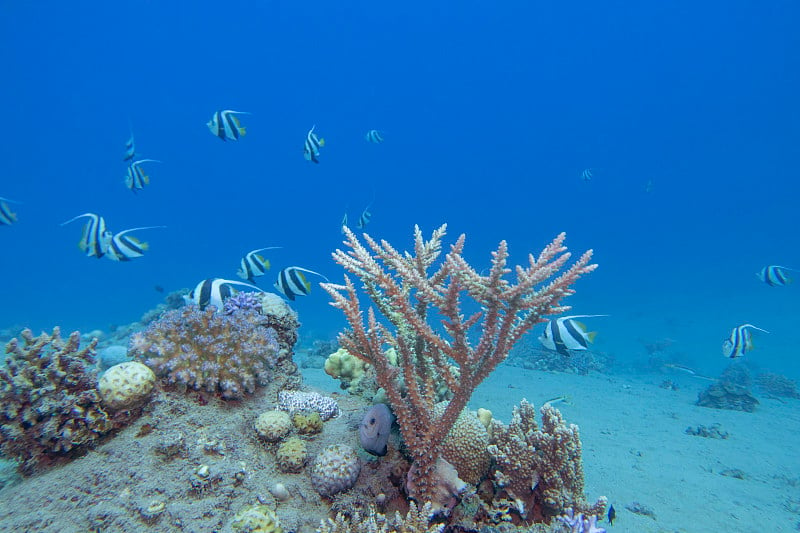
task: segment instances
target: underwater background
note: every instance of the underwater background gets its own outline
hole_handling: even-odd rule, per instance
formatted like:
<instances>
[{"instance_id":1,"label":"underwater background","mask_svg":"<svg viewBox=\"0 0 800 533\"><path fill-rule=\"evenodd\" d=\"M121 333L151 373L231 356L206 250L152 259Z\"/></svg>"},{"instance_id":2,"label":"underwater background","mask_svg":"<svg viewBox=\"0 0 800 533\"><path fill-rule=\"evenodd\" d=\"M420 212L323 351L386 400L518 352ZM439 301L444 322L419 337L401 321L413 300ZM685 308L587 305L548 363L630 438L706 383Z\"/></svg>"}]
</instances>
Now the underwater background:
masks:
<instances>
[{"instance_id":1,"label":"underwater background","mask_svg":"<svg viewBox=\"0 0 800 533\"><path fill-rule=\"evenodd\" d=\"M800 4L792 1L658 2L306 2L0 2L0 98L4 102L0 152L0 197L14 200L18 223L0 228L0 328L87 330L132 322L163 299L156 286L172 292L213 276L234 279L242 254L257 247L282 246L267 253L273 268L258 284L269 289L279 269L298 264L340 281L343 272L329 256L341 243L340 222L346 210L352 223L368 204L373 215L366 232L404 249L411 246L414 223L427 234L446 221L450 238L467 233L466 258L480 266L502 238L509 242L513 262L522 262L564 230L573 253L593 247L599 270L577 283L577 294L567 300L576 314L609 314L591 323L599 333L596 345L624 368L644 358L642 343L671 338L681 350L684 364L713 375L729 364L719 349L732 328L747 321L772 332L758 335L749 363L798 379L798 284L770 288L753 275L768 264L800 268L797 209L800 126ZM80 224L58 225L84 212L102 213L112 229L167 225L138 235L151 244L145 255L126 264L89 258L77 248ZM317 287L292 305L301 314L301 339L331 338L345 325L340 313L328 306L328 296ZM141 156L163 161L148 166L151 183L135 195L125 187L124 143L133 131ZM239 109L248 134L238 142L220 142L204 126L216 110ZM326 140L318 166L303 159L303 141L311 126ZM386 141L371 145L363 137L370 129L380 130ZM580 179L588 167L594 178Z\"/></svg>"}]
</instances>

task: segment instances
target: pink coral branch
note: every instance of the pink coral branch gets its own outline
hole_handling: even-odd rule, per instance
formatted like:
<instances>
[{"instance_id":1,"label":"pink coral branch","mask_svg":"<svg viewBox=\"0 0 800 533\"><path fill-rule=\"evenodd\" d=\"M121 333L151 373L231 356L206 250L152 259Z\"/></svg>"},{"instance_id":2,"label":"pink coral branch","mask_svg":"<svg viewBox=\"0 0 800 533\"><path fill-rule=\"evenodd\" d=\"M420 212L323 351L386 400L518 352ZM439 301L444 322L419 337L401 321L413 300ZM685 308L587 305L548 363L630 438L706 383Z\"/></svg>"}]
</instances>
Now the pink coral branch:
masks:
<instances>
[{"instance_id":1,"label":"pink coral branch","mask_svg":"<svg viewBox=\"0 0 800 533\"><path fill-rule=\"evenodd\" d=\"M590 250L549 284L536 288L565 267L571 256L564 246L565 234L561 234L536 257L528 255L528 266L508 267L508 244L503 240L492 254L492 264L487 276L482 275L469 265L462 256L466 236L460 236L434 270L434 265L441 257L441 242L447 230L444 224L426 242L418 226L414 232L414 254L399 252L386 241L376 241L365 233L366 248L348 228L344 228L349 251L336 250L333 255L335 261L361 280L366 293L386 321L378 321L371 306L365 324L356 288L346 275L345 285L321 284L332 297L332 305L342 310L351 328L340 336L341 345L353 355L374 366L378 383L385 391L398 420L403 438L415 462L411 483L422 500L433 498L438 445L450 430L475 389L507 356L514 344L546 315L563 312L567 308L559 303L563 297L572 294L571 286L580 276L593 270ZM450 388L453 398L440 416L433 415L437 384L442 382ZM466 317L461 306L464 295L481 306L481 310ZM435 328L428 319L429 308L437 312L443 332ZM391 363L385 352L393 347L398 355L397 366ZM470 332L477 329L480 333L477 343L470 342ZM516 284L506 278L512 272L516 274ZM452 364L457 367L458 377L453 373Z\"/></svg>"}]
</instances>

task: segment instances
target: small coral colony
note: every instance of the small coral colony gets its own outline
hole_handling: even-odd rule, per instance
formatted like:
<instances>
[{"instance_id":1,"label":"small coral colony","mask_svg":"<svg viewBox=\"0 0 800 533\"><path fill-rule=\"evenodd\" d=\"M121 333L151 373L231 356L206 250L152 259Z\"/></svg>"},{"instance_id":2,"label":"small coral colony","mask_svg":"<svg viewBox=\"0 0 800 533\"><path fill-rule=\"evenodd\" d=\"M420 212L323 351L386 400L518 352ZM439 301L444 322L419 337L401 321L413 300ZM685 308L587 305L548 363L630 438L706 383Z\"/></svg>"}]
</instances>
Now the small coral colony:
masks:
<instances>
[{"instance_id":1,"label":"small coral colony","mask_svg":"<svg viewBox=\"0 0 800 533\"><path fill-rule=\"evenodd\" d=\"M513 528L547 523L576 532L602 533L597 521L615 518L603 497L590 504L585 500L580 438L577 426L567 424L550 402L537 411L523 399L507 426L482 409L475 413L466 408L474 390L507 356L515 344L538 323L546 324L539 340L545 348L566 358L574 350L586 350L595 335L577 320L606 315L568 315L546 320L569 309L560 302L578 278L594 269L589 251L571 265L562 234L522 266L509 265L505 240L492 254L489 272L476 270L461 256L465 241L463 234L441 254L446 225L436 229L428 240L415 228L413 255L363 235L364 243L350 230L346 212L340 224L347 250L336 250L332 258L361 284L346 276L342 284L331 283L318 272L298 266L284 267L273 286L288 301L311 293L310 275L324 279L323 286L350 326L339 338L340 349L326 360L325 370L354 395L365 397L370 406L357 430L362 454L343 443L326 447L306 469L306 440L288 434L311 435L341 413L335 399L300 391L301 379L292 358L299 321L284 299L255 285L271 268L265 253L279 246L255 248L241 257L237 280L213 278L200 281L185 297L186 305L166 311L129 338L129 360L97 374L94 357L97 339L82 348L77 332L64 339L58 329L36 337L28 329L8 344L6 363L0 367L0 452L18 461L24 475L76 457L135 420L155 395L199 391L233 402L249 399L262 387L277 387L278 405L253 421L254 431L265 444L274 445L278 470L292 475L306 472L320 497L331 501L357 490L365 451L376 461L393 461L364 515L340 513L317 528L320 532L375 531L469 531L500 524ZM131 233L166 227L150 226L113 231L98 213L81 213L61 225L84 221L79 247L87 256L125 262L144 257L149 247ZM241 531L283 531L278 514L263 505L242 508L230 526ZM238 141L247 133L240 120L247 112L221 109L206 124L213 135L224 141ZM151 182L144 167L158 160L139 158L132 134L126 146L126 188L137 194ZM725 357L738 358L752 349L752 331L766 331L751 324L741 324L722 345ZM306 135L303 150L305 160L319 165L325 142L311 126ZM770 287L789 283L788 267L769 265L756 275ZM10 226L18 222L12 200L0 198L0 225ZM209 483L209 467L200 467L194 477L201 488ZM363 230L371 221L370 203L358 217L356 226ZM367 143L382 144L384 134L372 129L364 136ZM407 515L382 516L380 509L407 510ZM275 486L275 500L284 500L286 489ZM588 168L580 174L586 182L594 176ZM464 305L481 310L465 317ZM165 505L154 504L153 518Z\"/></svg>"}]
</instances>

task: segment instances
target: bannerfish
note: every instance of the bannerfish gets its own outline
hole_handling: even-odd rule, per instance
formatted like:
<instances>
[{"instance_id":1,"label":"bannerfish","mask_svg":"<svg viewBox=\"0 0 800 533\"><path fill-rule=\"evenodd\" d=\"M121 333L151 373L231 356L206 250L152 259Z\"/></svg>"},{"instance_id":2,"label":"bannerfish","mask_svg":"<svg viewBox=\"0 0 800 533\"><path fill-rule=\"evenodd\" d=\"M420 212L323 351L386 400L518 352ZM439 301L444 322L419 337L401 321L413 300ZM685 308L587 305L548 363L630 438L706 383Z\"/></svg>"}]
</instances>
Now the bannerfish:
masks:
<instances>
[{"instance_id":1,"label":"bannerfish","mask_svg":"<svg viewBox=\"0 0 800 533\"><path fill-rule=\"evenodd\" d=\"M246 134L246 129L242 127L236 115L241 114L251 114L248 112L243 112L231 110L219 110L214 113L211 119L207 122L207 126L212 134L224 141L230 140L235 141Z\"/></svg>"},{"instance_id":2,"label":"bannerfish","mask_svg":"<svg viewBox=\"0 0 800 533\"><path fill-rule=\"evenodd\" d=\"M184 299L189 303L193 303L197 305L203 310L210 305L215 306L219 313L224 309L223 301L238 292L230 285L237 285L247 287L262 292L266 292L261 289L253 285L242 282L217 278L211 278L199 282L196 286Z\"/></svg>"},{"instance_id":3,"label":"bannerfish","mask_svg":"<svg viewBox=\"0 0 800 533\"><path fill-rule=\"evenodd\" d=\"M539 338L540 343L547 349L555 351L565 356L569 356L569 350L586 350L589 343L593 342L597 332L587 332L585 326L581 323L574 320L576 318L600 317L609 315L574 315L562 317L548 321L542 334Z\"/></svg>"},{"instance_id":4,"label":"bannerfish","mask_svg":"<svg viewBox=\"0 0 800 533\"><path fill-rule=\"evenodd\" d=\"M135 193L139 190L143 189L145 185L149 184L150 179L148 175L146 175L140 164L147 162L159 162L161 161L150 159L143 159L132 162L128 167L125 179L125 184L128 189Z\"/></svg>"},{"instance_id":5,"label":"bannerfish","mask_svg":"<svg viewBox=\"0 0 800 533\"><path fill-rule=\"evenodd\" d=\"M11 209L7 203L17 203L13 201L5 198L0 197L0 225L11 225L17 221L17 214L11 211Z\"/></svg>"},{"instance_id":6,"label":"bannerfish","mask_svg":"<svg viewBox=\"0 0 800 533\"><path fill-rule=\"evenodd\" d=\"M347 227L348 223L348 217L347 212L345 212L342 218L340 225L340 230L342 234L345 234L345 228Z\"/></svg>"},{"instance_id":7,"label":"bannerfish","mask_svg":"<svg viewBox=\"0 0 800 533\"><path fill-rule=\"evenodd\" d=\"M319 163L318 157L320 156L319 148L325 146L325 140L320 138L314 133L315 125L308 131L304 146L304 158L315 163Z\"/></svg>"},{"instance_id":8,"label":"bannerfish","mask_svg":"<svg viewBox=\"0 0 800 533\"><path fill-rule=\"evenodd\" d=\"M255 284L255 277L262 276L270 269L270 262L258 253L261 251L282 248L273 246L253 250L249 252L241 259L240 268L236 273L240 278L248 280L251 283Z\"/></svg>"},{"instance_id":9,"label":"bannerfish","mask_svg":"<svg viewBox=\"0 0 800 533\"><path fill-rule=\"evenodd\" d=\"M377 130L373 129L368 131L365 137L367 141L374 144L378 144L382 143L384 139L382 135L377 131Z\"/></svg>"},{"instance_id":10,"label":"bannerfish","mask_svg":"<svg viewBox=\"0 0 800 533\"><path fill-rule=\"evenodd\" d=\"M371 220L372 214L369 210L371 206L367 206L362 212L355 226L359 229L365 229L368 224Z\"/></svg>"},{"instance_id":11,"label":"bannerfish","mask_svg":"<svg viewBox=\"0 0 800 533\"><path fill-rule=\"evenodd\" d=\"M610 505L608 510L607 517L609 524L609 525L613 525L613 522L616 517L616 513L614 508L612 503L612 505Z\"/></svg>"},{"instance_id":12,"label":"bannerfish","mask_svg":"<svg viewBox=\"0 0 800 533\"><path fill-rule=\"evenodd\" d=\"M273 286L287 298L293 301L297 296L308 295L311 289L311 285L305 277L304 272L317 275L327 280L325 276L317 272L296 266L292 266L284 269L279 273L278 279Z\"/></svg>"},{"instance_id":13,"label":"bannerfish","mask_svg":"<svg viewBox=\"0 0 800 533\"><path fill-rule=\"evenodd\" d=\"M164 228L167 226L151 226L149 227L143 227L133 228L108 236L109 242L106 256L110 259L115 261L126 262L138 257L142 257L144 253L149 247L148 243L140 241L134 237L126 234L135 231L149 229Z\"/></svg>"},{"instance_id":14,"label":"bannerfish","mask_svg":"<svg viewBox=\"0 0 800 533\"><path fill-rule=\"evenodd\" d=\"M102 216L92 213L84 213L73 218L61 224L63 226L81 218L87 217L91 219L84 225L81 239L78 245L81 250L85 252L88 257L93 257L100 258L107 252L111 233L107 228L105 220Z\"/></svg>"},{"instance_id":15,"label":"bannerfish","mask_svg":"<svg viewBox=\"0 0 800 533\"><path fill-rule=\"evenodd\" d=\"M581 179L585 181L589 181L593 178L593 174L592 169L588 168L582 171L580 177L581 175Z\"/></svg>"},{"instance_id":16,"label":"bannerfish","mask_svg":"<svg viewBox=\"0 0 800 533\"><path fill-rule=\"evenodd\" d=\"M792 282L792 278L787 275L785 271L794 271L794 269L776 265L769 265L761 269L756 275L760 280L770 286L782 286Z\"/></svg>"},{"instance_id":17,"label":"bannerfish","mask_svg":"<svg viewBox=\"0 0 800 533\"><path fill-rule=\"evenodd\" d=\"M770 333L763 329L750 324L744 324L734 328L729 338L724 341L722 345L722 352L724 356L731 359L741 357L753 349L752 335L749 330L752 328L766 333Z\"/></svg>"},{"instance_id":18,"label":"bannerfish","mask_svg":"<svg viewBox=\"0 0 800 533\"><path fill-rule=\"evenodd\" d=\"M136 156L134 136L132 132L129 139L125 144L125 155L123 160L127 162L133 160Z\"/></svg>"}]
</instances>

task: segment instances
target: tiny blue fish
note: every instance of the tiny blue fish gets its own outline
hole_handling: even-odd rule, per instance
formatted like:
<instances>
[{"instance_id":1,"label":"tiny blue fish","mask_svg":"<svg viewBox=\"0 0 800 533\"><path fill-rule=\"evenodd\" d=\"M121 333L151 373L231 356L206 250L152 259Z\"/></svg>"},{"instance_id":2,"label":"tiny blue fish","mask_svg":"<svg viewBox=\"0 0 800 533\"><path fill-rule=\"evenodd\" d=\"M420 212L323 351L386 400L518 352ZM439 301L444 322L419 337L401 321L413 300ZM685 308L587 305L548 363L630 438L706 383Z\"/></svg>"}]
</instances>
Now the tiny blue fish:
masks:
<instances>
[{"instance_id":1,"label":"tiny blue fish","mask_svg":"<svg viewBox=\"0 0 800 533\"><path fill-rule=\"evenodd\" d=\"M581 179L585 181L589 181L593 178L593 174L592 169L589 168L585 169L581 172Z\"/></svg>"},{"instance_id":2,"label":"tiny blue fish","mask_svg":"<svg viewBox=\"0 0 800 533\"><path fill-rule=\"evenodd\" d=\"M382 143L384 139L378 130L373 129L368 131L365 137L366 141L374 144L378 144Z\"/></svg>"},{"instance_id":3,"label":"tiny blue fish","mask_svg":"<svg viewBox=\"0 0 800 533\"><path fill-rule=\"evenodd\" d=\"M325 146L325 140L318 137L314 131L315 129L315 125L308 131L304 145L304 157L307 161L311 161L315 163L319 163L318 158L320 154L319 148Z\"/></svg>"},{"instance_id":4,"label":"tiny blue fish","mask_svg":"<svg viewBox=\"0 0 800 533\"><path fill-rule=\"evenodd\" d=\"M11 211L11 209L7 203L19 203L8 199L0 197L0 225L11 225L17 221L17 214Z\"/></svg>"},{"instance_id":5,"label":"tiny blue fish","mask_svg":"<svg viewBox=\"0 0 800 533\"><path fill-rule=\"evenodd\" d=\"M216 111L207 125L212 134L224 141L230 140L235 141L246 134L246 129L242 127L236 115L251 113L231 110L220 110Z\"/></svg>"},{"instance_id":6,"label":"tiny blue fish","mask_svg":"<svg viewBox=\"0 0 800 533\"><path fill-rule=\"evenodd\" d=\"M722 347L722 352L724 356L731 359L741 357L753 349L752 335L749 330L752 328L766 333L770 333L763 329L750 324L744 324L734 328L729 338L724 341Z\"/></svg>"},{"instance_id":7,"label":"tiny blue fish","mask_svg":"<svg viewBox=\"0 0 800 533\"><path fill-rule=\"evenodd\" d=\"M782 286L792 282L792 278L787 275L785 271L792 271L796 270L785 267L776 265L769 265L761 269L756 275L760 280L770 286Z\"/></svg>"},{"instance_id":8,"label":"tiny blue fish","mask_svg":"<svg viewBox=\"0 0 800 533\"><path fill-rule=\"evenodd\" d=\"M372 217L372 213L369 210L371 206L367 206L362 212L356 224L357 228L362 230L366 228Z\"/></svg>"}]
</instances>

